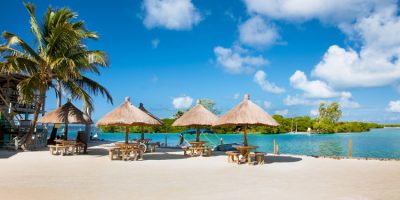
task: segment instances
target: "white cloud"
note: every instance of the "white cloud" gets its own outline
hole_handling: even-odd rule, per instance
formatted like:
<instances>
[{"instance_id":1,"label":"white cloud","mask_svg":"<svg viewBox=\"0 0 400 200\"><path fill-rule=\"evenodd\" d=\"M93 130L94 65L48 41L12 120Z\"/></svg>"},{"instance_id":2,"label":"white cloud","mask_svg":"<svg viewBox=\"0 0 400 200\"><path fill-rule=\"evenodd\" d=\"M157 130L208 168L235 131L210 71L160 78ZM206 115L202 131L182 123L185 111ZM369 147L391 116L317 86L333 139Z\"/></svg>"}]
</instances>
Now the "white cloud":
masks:
<instances>
[{"instance_id":1,"label":"white cloud","mask_svg":"<svg viewBox=\"0 0 400 200\"><path fill-rule=\"evenodd\" d=\"M310 110L310 115L313 116L319 116L319 110L317 109L312 109L314 110Z\"/></svg>"},{"instance_id":2,"label":"white cloud","mask_svg":"<svg viewBox=\"0 0 400 200\"><path fill-rule=\"evenodd\" d=\"M268 101L264 101L263 104L264 108L267 109L271 108L272 104L272 103Z\"/></svg>"},{"instance_id":3,"label":"white cloud","mask_svg":"<svg viewBox=\"0 0 400 200\"><path fill-rule=\"evenodd\" d=\"M267 75L264 71L260 70L255 73L254 78L253 80L265 91L272 93L282 93L286 91L284 89L277 86L273 83L270 83L267 79Z\"/></svg>"},{"instance_id":4,"label":"white cloud","mask_svg":"<svg viewBox=\"0 0 400 200\"><path fill-rule=\"evenodd\" d=\"M192 4L191 0L144 0L142 7L145 13L144 24L147 28L163 27L167 29L176 30L190 30L192 27L200 22L202 18L199 12L196 7Z\"/></svg>"},{"instance_id":5,"label":"white cloud","mask_svg":"<svg viewBox=\"0 0 400 200\"><path fill-rule=\"evenodd\" d=\"M185 109L189 108L192 104L193 103L193 99L191 97L187 96L183 96L181 97L177 97L173 98L173 99L172 103L175 109Z\"/></svg>"},{"instance_id":6,"label":"white cloud","mask_svg":"<svg viewBox=\"0 0 400 200\"><path fill-rule=\"evenodd\" d=\"M304 105L316 105L320 103L317 101L312 101L301 96L295 95L297 96L293 96L289 95L283 100L283 103L287 106Z\"/></svg>"},{"instance_id":7,"label":"white cloud","mask_svg":"<svg viewBox=\"0 0 400 200\"><path fill-rule=\"evenodd\" d=\"M288 109L283 109L285 110L277 110L276 109L275 114L284 116L288 115L288 111L289 113Z\"/></svg>"},{"instance_id":8,"label":"white cloud","mask_svg":"<svg viewBox=\"0 0 400 200\"><path fill-rule=\"evenodd\" d=\"M324 82L318 80L314 80L310 81L307 77L304 72L297 70L290 78L290 83L292 86L294 88L302 90L304 92L304 96L310 98L330 98L339 96L340 94L337 92L331 87Z\"/></svg>"},{"instance_id":9,"label":"white cloud","mask_svg":"<svg viewBox=\"0 0 400 200\"><path fill-rule=\"evenodd\" d=\"M337 89L384 86L394 84L400 81L400 38L398 35L400 28L399 5L397 0L307 0L303 1L297 0L244 0L249 13L263 16L273 20L285 20L291 22L302 22L312 20L318 20L324 23L338 27L341 31L347 35L349 40L356 43L356 48L349 47L345 48L337 45L333 45L328 49L323 58L315 67L312 73L313 76L325 82L331 87Z\"/></svg>"},{"instance_id":10,"label":"white cloud","mask_svg":"<svg viewBox=\"0 0 400 200\"><path fill-rule=\"evenodd\" d=\"M359 108L360 106L360 104L359 103L354 101L352 97L352 94L349 92L342 92L341 95L339 102L339 104L340 104L342 108Z\"/></svg>"},{"instance_id":11,"label":"white cloud","mask_svg":"<svg viewBox=\"0 0 400 200\"><path fill-rule=\"evenodd\" d=\"M239 99L240 97L240 93L235 93L233 97L233 99Z\"/></svg>"},{"instance_id":12,"label":"white cloud","mask_svg":"<svg viewBox=\"0 0 400 200\"><path fill-rule=\"evenodd\" d=\"M152 46L154 49L157 48L160 42L160 40L158 39L153 39L151 42Z\"/></svg>"},{"instance_id":13,"label":"white cloud","mask_svg":"<svg viewBox=\"0 0 400 200\"><path fill-rule=\"evenodd\" d=\"M386 110L389 112L400 112L400 100L395 100L397 101L390 101Z\"/></svg>"},{"instance_id":14,"label":"white cloud","mask_svg":"<svg viewBox=\"0 0 400 200\"><path fill-rule=\"evenodd\" d=\"M214 48L214 52L217 58L217 62L226 72L235 74L244 73L248 73L254 71L255 66L256 67L260 67L265 65L269 62L261 56L251 56L248 51L238 46L234 46L233 48L226 48L219 46L218 46Z\"/></svg>"},{"instance_id":15,"label":"white cloud","mask_svg":"<svg viewBox=\"0 0 400 200\"><path fill-rule=\"evenodd\" d=\"M368 15L371 11L376 10L396 2L395 0L334 0L336 1L328 0L244 0L245 3L249 12L263 15L273 19L281 19L291 21L305 21L315 19L328 23L334 23L349 22L354 20L361 16Z\"/></svg>"},{"instance_id":16,"label":"white cloud","mask_svg":"<svg viewBox=\"0 0 400 200\"><path fill-rule=\"evenodd\" d=\"M297 70L290 78L290 82L293 87L300 90L304 92L303 96L292 96L288 95L284 100L284 104L289 106L296 105L318 105L322 100L314 101L307 99L310 98L316 98L329 99L339 97L339 104L344 108L359 108L360 106L358 102L354 101L350 92L344 91L339 92L335 90L326 83L322 81L318 80L314 80L310 81L304 73L304 72Z\"/></svg>"},{"instance_id":17,"label":"white cloud","mask_svg":"<svg viewBox=\"0 0 400 200\"><path fill-rule=\"evenodd\" d=\"M399 60L400 54L400 38L398 34L400 31L400 18L396 13L397 9L389 8L380 12L368 17L360 19L352 26L346 28L346 32L353 38L359 37L361 41L362 45L359 52L351 48L347 49L342 48L336 45L331 46L325 54L321 62L315 68L312 73L315 77L321 78L326 81L334 87L348 88L363 87L372 87L390 85L400 80L400 64Z\"/></svg>"},{"instance_id":18,"label":"white cloud","mask_svg":"<svg viewBox=\"0 0 400 200\"><path fill-rule=\"evenodd\" d=\"M244 44L249 46L258 48L271 46L272 45L279 39L279 34L275 26L266 22L265 21L262 17L258 16L254 16L239 26L239 30L240 42Z\"/></svg>"}]
</instances>

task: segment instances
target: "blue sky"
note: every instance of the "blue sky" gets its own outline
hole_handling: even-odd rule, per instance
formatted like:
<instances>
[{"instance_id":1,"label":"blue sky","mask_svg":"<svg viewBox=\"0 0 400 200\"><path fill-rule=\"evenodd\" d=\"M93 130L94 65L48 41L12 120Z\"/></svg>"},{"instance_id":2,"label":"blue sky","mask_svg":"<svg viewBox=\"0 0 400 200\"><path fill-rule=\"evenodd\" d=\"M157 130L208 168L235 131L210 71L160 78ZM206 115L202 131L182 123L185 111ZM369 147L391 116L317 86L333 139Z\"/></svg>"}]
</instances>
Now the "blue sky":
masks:
<instances>
[{"instance_id":1,"label":"blue sky","mask_svg":"<svg viewBox=\"0 0 400 200\"><path fill-rule=\"evenodd\" d=\"M334 2L327 0L317 0L302 2L295 0L238 0L226 1L204 0L131 0L117 1L54 1L38 0L30 1L36 5L39 20L49 5L56 8L68 7L78 14L80 19L85 21L88 29L98 32L100 40L87 42L89 48L107 51L111 63L110 68L103 70L101 76L90 76L110 89L115 101L115 105L110 105L101 97L95 97L96 108L93 118L98 119L129 96L135 106L141 101L151 111L161 117L170 117L180 108L192 106L197 98L208 98L216 102L219 109L224 112L242 100L244 94L249 93L253 101L264 107L269 114L279 113L287 116L314 115L319 102L340 102L343 108L345 121L354 120L394 123L399 121L400 103L399 93L400 65L398 58L400 54L400 38L397 34L400 30L399 1L389 0L376 1L372 0L338 0ZM2 0L2 6L0 30L13 32L34 44L29 28L29 17L21 1L11 0ZM54 93L49 91L47 101L47 110L55 109L56 105Z\"/></svg>"}]
</instances>

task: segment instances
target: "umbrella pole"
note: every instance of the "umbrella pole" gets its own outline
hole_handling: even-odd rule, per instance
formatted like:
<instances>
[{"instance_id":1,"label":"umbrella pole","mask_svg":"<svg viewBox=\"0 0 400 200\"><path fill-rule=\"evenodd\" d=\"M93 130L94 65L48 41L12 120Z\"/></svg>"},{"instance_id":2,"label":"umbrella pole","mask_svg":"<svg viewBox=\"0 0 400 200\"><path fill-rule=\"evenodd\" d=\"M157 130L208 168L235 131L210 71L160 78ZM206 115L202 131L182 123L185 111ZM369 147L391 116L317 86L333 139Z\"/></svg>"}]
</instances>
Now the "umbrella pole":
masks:
<instances>
[{"instance_id":1,"label":"umbrella pole","mask_svg":"<svg viewBox=\"0 0 400 200\"><path fill-rule=\"evenodd\" d=\"M200 129L198 126L196 129L196 142L199 142L200 140Z\"/></svg>"},{"instance_id":2,"label":"umbrella pole","mask_svg":"<svg viewBox=\"0 0 400 200\"><path fill-rule=\"evenodd\" d=\"M244 146L248 146L247 130L247 125L244 125Z\"/></svg>"},{"instance_id":3,"label":"umbrella pole","mask_svg":"<svg viewBox=\"0 0 400 200\"><path fill-rule=\"evenodd\" d=\"M125 142L127 145L129 141L128 137L129 133L129 128L127 125L125 135Z\"/></svg>"},{"instance_id":4,"label":"umbrella pole","mask_svg":"<svg viewBox=\"0 0 400 200\"><path fill-rule=\"evenodd\" d=\"M143 141L145 139L144 136L144 128L145 127L141 126L141 140Z\"/></svg>"}]
</instances>

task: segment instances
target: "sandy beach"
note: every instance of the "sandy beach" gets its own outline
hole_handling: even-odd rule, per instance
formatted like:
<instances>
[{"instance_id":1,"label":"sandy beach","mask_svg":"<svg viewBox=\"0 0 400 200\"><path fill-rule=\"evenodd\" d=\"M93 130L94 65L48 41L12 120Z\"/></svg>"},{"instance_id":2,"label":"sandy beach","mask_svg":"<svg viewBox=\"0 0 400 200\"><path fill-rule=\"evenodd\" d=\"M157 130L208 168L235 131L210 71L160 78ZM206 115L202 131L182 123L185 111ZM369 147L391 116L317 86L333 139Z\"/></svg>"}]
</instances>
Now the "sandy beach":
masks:
<instances>
[{"instance_id":1,"label":"sandy beach","mask_svg":"<svg viewBox=\"0 0 400 200\"><path fill-rule=\"evenodd\" d=\"M267 155L266 164L262 166L239 165L228 163L225 155L217 155L210 157L190 158L182 156L182 152L172 149L158 149L157 153L146 154L143 161L110 161L107 155L107 151L103 144L90 147L89 155L61 156L51 156L47 150L31 152L16 152L0 150L0 193L1 199L144 199L284 199L400 199L400 161L355 160L351 159L340 160L302 156L295 156L283 155L277 156Z\"/></svg>"}]
</instances>

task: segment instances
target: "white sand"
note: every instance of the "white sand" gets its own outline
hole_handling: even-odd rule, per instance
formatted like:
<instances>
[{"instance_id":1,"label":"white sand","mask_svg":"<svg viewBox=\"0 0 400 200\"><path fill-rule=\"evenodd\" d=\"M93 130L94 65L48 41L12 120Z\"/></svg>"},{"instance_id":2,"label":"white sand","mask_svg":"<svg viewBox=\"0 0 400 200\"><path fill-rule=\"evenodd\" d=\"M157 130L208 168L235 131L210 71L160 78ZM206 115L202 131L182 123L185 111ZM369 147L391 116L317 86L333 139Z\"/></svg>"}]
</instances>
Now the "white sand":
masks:
<instances>
[{"instance_id":1,"label":"white sand","mask_svg":"<svg viewBox=\"0 0 400 200\"><path fill-rule=\"evenodd\" d=\"M110 161L104 148L98 147L92 147L89 155L61 156L51 156L47 150L32 152L22 152L15 154L2 150L0 152L0 199L132 199L280 199L358 199L400 199L400 161L348 160L339 160L319 158L292 156L267 156L267 164L260 166L239 165L228 163L225 155L199 158L191 158L183 157L181 152L170 150L146 155L144 161Z\"/></svg>"}]
</instances>

